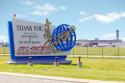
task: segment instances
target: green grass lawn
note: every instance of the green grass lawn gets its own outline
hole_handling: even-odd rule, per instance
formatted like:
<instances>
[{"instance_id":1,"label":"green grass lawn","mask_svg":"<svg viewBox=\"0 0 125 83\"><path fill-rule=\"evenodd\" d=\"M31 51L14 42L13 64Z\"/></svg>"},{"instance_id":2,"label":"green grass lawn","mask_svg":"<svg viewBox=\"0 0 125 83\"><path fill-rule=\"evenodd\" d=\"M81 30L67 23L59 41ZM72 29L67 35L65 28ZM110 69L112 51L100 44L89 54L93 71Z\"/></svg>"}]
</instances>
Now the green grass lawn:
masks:
<instances>
[{"instance_id":1,"label":"green grass lawn","mask_svg":"<svg viewBox=\"0 0 125 83\"><path fill-rule=\"evenodd\" d=\"M11 64L12 65L6 64L5 65L5 61L8 61L9 60L9 56L0 56L0 72L15 72L19 73L34 74L42 75L53 76L69 77L76 78L85 79L89 79L106 80L110 80L125 81L125 59L92 59L82 58L83 66L82 68L78 68L76 65L77 61L77 58L68 58L68 60L72 60L73 62L72 64L68 65L60 65L59 67L55 67L52 65L44 65L42 64L34 65L30 67L26 64L21 65L17 65Z\"/></svg>"}]
</instances>

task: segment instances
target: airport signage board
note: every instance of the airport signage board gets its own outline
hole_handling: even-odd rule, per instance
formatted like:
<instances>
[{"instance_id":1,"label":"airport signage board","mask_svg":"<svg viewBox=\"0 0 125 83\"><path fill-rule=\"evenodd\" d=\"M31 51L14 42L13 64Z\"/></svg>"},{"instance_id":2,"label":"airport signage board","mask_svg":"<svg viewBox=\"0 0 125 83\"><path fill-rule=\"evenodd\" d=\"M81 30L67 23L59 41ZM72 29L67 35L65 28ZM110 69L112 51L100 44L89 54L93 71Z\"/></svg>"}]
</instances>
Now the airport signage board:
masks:
<instances>
[{"instance_id":1,"label":"airport signage board","mask_svg":"<svg viewBox=\"0 0 125 83\"><path fill-rule=\"evenodd\" d=\"M12 23L13 33L14 50L15 56L50 56L50 55L52 56L57 55L55 56L60 55L68 55L69 53L70 52L58 51L55 49L53 51L54 46L53 48L50 42L48 42L48 39L44 36L47 35L46 30L45 31L46 27L45 24L33 22L17 19L13 19ZM50 33L51 35L54 29L54 27L51 27L50 29Z\"/></svg>"}]
</instances>

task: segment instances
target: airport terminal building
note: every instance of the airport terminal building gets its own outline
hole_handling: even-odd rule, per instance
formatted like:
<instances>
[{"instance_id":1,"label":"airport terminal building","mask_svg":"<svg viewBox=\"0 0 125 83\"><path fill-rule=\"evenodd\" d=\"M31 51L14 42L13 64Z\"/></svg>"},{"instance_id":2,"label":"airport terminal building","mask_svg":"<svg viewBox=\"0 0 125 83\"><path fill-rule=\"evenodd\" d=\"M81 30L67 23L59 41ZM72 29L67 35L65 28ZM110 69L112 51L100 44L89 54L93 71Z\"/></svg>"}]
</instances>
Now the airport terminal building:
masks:
<instances>
[{"instance_id":1,"label":"airport terminal building","mask_svg":"<svg viewBox=\"0 0 125 83\"><path fill-rule=\"evenodd\" d=\"M77 40L77 41L76 45L79 46L83 46L88 47L86 46L93 47L116 47L122 44L123 44L122 40L100 40L94 39L96 40Z\"/></svg>"},{"instance_id":2,"label":"airport terminal building","mask_svg":"<svg viewBox=\"0 0 125 83\"><path fill-rule=\"evenodd\" d=\"M97 39L91 40L77 40L77 41L76 45L79 46L92 47L125 47L125 43L120 39L119 38L119 30L116 30L116 39L110 40L100 40L96 38Z\"/></svg>"}]
</instances>

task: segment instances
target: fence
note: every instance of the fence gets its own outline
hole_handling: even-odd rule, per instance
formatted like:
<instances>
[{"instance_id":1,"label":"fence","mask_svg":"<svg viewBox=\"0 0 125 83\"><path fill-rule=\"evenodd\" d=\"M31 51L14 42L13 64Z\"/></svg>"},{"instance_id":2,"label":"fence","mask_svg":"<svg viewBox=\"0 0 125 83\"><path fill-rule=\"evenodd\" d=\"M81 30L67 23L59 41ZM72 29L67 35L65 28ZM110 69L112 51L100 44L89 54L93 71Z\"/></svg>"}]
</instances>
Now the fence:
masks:
<instances>
[{"instance_id":1,"label":"fence","mask_svg":"<svg viewBox=\"0 0 125 83\"><path fill-rule=\"evenodd\" d=\"M0 55L3 55L10 54L10 52L8 47L0 47Z\"/></svg>"},{"instance_id":2,"label":"fence","mask_svg":"<svg viewBox=\"0 0 125 83\"><path fill-rule=\"evenodd\" d=\"M75 56L77 56L88 57L86 58L91 57L99 57L103 58L107 57L108 58L113 58L111 57L115 58L119 58L117 59L121 58L125 58L125 48L121 47L82 47L78 46L80 47L77 46L75 47L71 50L70 55Z\"/></svg>"},{"instance_id":3,"label":"fence","mask_svg":"<svg viewBox=\"0 0 125 83\"><path fill-rule=\"evenodd\" d=\"M119 59L120 58L125 58L125 48L119 47L86 47L76 46L71 50L70 55L73 56L80 56L89 58L90 57L99 57L103 58L107 57L111 58L109 57L114 57ZM0 54L3 55L10 54L9 48L7 47L1 47L0 50Z\"/></svg>"}]
</instances>

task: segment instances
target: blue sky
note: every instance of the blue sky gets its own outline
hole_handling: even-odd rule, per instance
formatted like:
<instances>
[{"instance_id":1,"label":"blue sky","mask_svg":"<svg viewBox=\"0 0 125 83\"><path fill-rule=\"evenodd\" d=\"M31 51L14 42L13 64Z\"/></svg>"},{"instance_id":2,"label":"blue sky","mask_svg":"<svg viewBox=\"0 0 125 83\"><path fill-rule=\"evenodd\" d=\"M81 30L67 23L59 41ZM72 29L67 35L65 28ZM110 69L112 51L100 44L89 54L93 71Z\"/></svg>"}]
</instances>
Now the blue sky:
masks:
<instances>
[{"instance_id":1,"label":"blue sky","mask_svg":"<svg viewBox=\"0 0 125 83\"><path fill-rule=\"evenodd\" d=\"M45 22L45 18L47 18L56 26L66 23L65 24L75 25L76 27L77 40L78 39L93 39L97 38L102 39L115 39L115 33L116 29L119 29L120 31L120 38L124 40L125 40L125 0L0 0L0 42L3 41L8 41L8 27L7 22L12 20L13 14L16 14L16 18L27 20L31 21L44 23Z\"/></svg>"}]
</instances>

